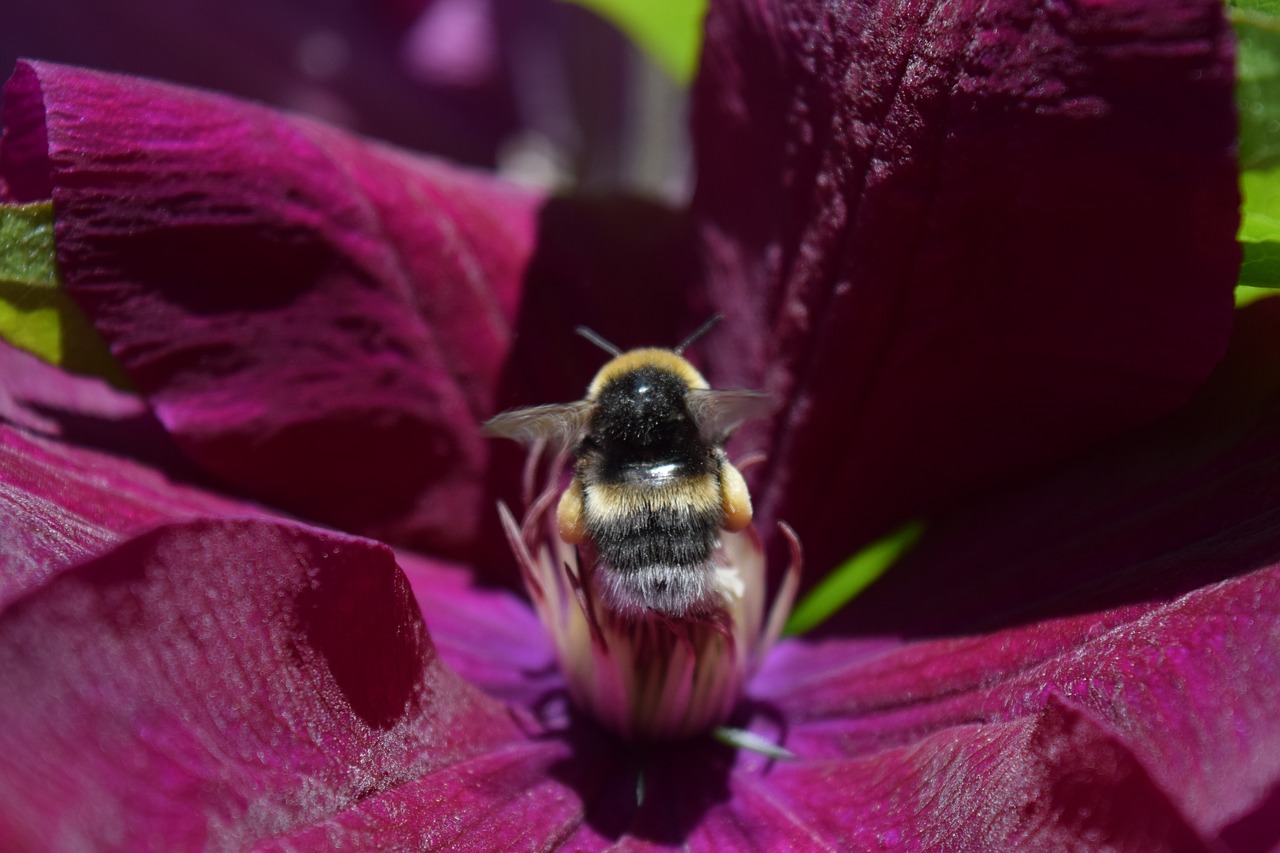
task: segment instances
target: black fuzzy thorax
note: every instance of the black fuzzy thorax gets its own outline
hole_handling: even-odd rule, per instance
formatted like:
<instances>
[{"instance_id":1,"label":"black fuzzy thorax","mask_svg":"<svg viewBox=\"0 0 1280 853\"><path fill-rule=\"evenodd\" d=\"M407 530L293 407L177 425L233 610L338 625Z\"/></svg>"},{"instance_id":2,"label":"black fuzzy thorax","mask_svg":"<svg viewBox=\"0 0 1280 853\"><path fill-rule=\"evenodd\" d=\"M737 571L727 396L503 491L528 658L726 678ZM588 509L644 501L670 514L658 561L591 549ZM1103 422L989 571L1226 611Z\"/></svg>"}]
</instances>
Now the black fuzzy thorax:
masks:
<instances>
[{"instance_id":1,"label":"black fuzzy thorax","mask_svg":"<svg viewBox=\"0 0 1280 853\"><path fill-rule=\"evenodd\" d=\"M678 569L706 566L717 545L724 510L696 510L681 496L684 484L709 477L718 479L717 448L704 440L686 405L688 386L681 377L664 369L644 367L627 372L610 380L598 392L588 430L578 449L578 473L587 491L599 484L627 487L643 509L602 523L588 516L588 532L603 560L624 574L657 568Z\"/></svg>"},{"instance_id":2,"label":"black fuzzy thorax","mask_svg":"<svg viewBox=\"0 0 1280 853\"><path fill-rule=\"evenodd\" d=\"M597 395L587 434L605 465L602 477L608 483L632 482L642 468L671 464L678 464L680 476L697 476L714 472L713 458L687 408L688 387L680 377L666 370L650 367L633 369L612 379L602 387Z\"/></svg>"}]
</instances>

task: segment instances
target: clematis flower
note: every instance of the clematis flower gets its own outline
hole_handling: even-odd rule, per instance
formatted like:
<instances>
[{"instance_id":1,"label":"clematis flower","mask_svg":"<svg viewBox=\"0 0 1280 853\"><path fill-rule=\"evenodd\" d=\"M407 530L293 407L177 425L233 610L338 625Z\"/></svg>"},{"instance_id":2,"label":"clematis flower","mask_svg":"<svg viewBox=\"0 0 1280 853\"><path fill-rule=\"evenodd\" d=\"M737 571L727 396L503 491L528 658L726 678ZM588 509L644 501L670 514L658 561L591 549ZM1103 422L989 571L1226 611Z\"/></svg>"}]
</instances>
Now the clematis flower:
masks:
<instances>
[{"instance_id":1,"label":"clematis flower","mask_svg":"<svg viewBox=\"0 0 1280 853\"><path fill-rule=\"evenodd\" d=\"M579 849L681 845L699 849L1271 849L1280 839L1280 503L1280 308L1268 300L1234 312L1236 205L1230 30L1208 0L941 3L712 2L694 103L698 190L688 211L620 197L549 197L224 97L65 67L23 62L5 89L0 174L6 203L53 201L61 276L138 393L121 392L6 350L0 404L0 837L5 847ZM782 565L784 519L800 533L811 578L908 519L925 518L925 537L887 576L812 636L781 641L746 686L729 722L795 754L777 761L700 736L669 744L613 736L570 702L550 644L523 596L493 506L519 500L519 454L484 442L476 426L498 409L577 398L598 363L568 329L584 322L624 346L675 342L714 310L727 319L697 350L714 385L768 389L781 409L729 450L766 456L748 472L770 566Z\"/></svg>"}]
</instances>

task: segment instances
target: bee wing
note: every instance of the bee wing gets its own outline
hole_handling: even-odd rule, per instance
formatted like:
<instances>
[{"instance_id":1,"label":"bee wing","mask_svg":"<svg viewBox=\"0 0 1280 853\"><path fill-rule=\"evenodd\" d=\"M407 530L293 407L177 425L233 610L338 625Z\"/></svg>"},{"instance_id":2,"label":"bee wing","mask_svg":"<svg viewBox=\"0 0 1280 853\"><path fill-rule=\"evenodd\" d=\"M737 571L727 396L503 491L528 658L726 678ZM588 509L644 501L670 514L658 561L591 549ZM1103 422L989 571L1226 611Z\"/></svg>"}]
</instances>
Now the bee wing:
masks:
<instances>
[{"instance_id":1,"label":"bee wing","mask_svg":"<svg viewBox=\"0 0 1280 853\"><path fill-rule=\"evenodd\" d=\"M543 441L560 449L572 446L586 427L591 406L585 401L566 404L552 404L513 410L499 414L482 425L483 434L493 437L505 437L527 445Z\"/></svg>"},{"instance_id":2,"label":"bee wing","mask_svg":"<svg viewBox=\"0 0 1280 853\"><path fill-rule=\"evenodd\" d=\"M716 444L723 443L735 429L745 421L769 415L774 408L772 398L766 393L746 390L695 389L688 392L688 406L690 414L705 439Z\"/></svg>"}]
</instances>

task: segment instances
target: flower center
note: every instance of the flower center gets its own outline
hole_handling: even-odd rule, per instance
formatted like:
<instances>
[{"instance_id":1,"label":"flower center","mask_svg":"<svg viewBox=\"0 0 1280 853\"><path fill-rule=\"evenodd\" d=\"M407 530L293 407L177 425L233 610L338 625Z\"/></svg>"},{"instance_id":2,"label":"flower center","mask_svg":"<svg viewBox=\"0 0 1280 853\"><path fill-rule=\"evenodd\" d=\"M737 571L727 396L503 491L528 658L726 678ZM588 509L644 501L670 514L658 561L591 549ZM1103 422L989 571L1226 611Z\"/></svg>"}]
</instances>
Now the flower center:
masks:
<instances>
[{"instance_id":1,"label":"flower center","mask_svg":"<svg viewBox=\"0 0 1280 853\"><path fill-rule=\"evenodd\" d=\"M792 545L792 563L770 608L766 608L767 586L764 552L753 524L738 532L721 531L707 571L713 606L695 613L675 615L654 610L620 612L607 606L610 597L601 591L600 557L590 541L575 545L562 540L552 510L558 490L553 485L532 502L521 525L504 505L500 507L503 525L539 617L550 634L573 701L609 728L628 738L675 739L696 735L724 722L742 696L746 683L778 636L790 610L799 577L799 546L789 528L781 527Z\"/></svg>"}]
</instances>

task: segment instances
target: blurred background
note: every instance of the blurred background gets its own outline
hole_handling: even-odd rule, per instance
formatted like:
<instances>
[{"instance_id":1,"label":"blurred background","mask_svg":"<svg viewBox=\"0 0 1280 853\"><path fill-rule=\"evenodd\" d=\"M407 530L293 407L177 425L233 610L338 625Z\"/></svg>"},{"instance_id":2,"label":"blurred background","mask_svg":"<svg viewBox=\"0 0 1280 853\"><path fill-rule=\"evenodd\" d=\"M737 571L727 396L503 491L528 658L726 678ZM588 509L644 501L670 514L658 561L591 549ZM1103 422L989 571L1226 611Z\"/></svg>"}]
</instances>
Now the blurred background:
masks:
<instances>
[{"instance_id":1,"label":"blurred background","mask_svg":"<svg viewBox=\"0 0 1280 853\"><path fill-rule=\"evenodd\" d=\"M679 204L688 198L689 174L685 87L646 57L618 29L586 8L561 0L43 0L39 3L7 0L0 7L0 71L6 79L17 57L35 58L157 78L217 90L316 116L368 136L498 172L529 185L591 191L625 189Z\"/></svg>"}]
</instances>

